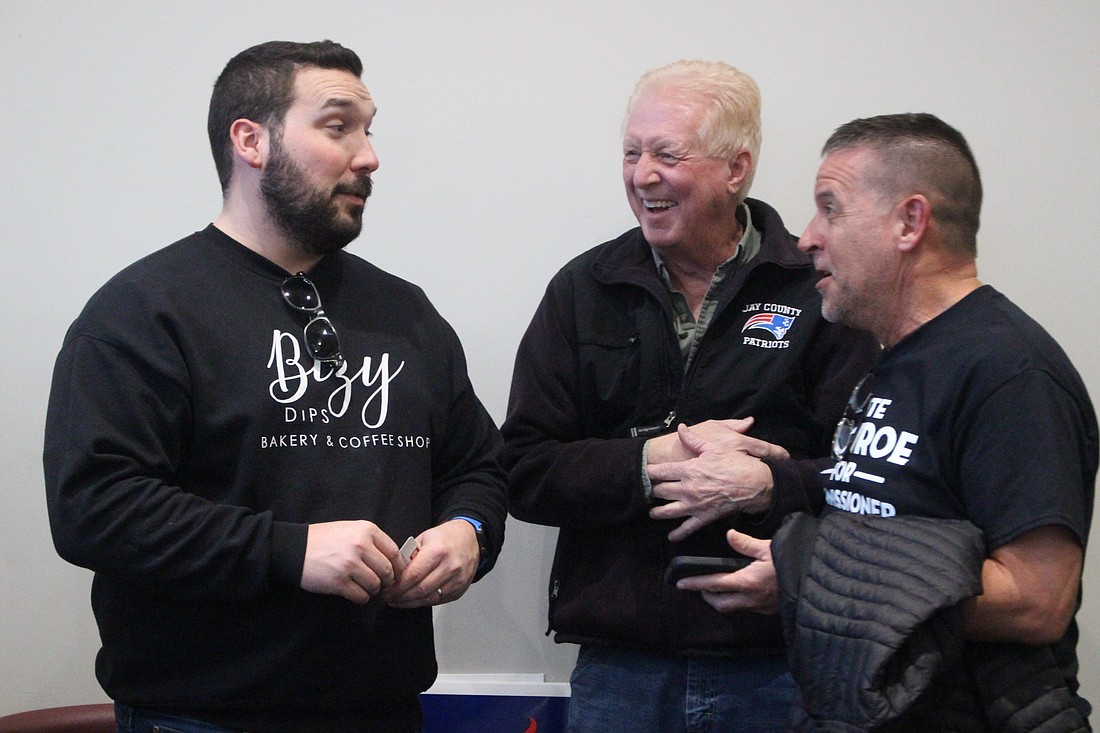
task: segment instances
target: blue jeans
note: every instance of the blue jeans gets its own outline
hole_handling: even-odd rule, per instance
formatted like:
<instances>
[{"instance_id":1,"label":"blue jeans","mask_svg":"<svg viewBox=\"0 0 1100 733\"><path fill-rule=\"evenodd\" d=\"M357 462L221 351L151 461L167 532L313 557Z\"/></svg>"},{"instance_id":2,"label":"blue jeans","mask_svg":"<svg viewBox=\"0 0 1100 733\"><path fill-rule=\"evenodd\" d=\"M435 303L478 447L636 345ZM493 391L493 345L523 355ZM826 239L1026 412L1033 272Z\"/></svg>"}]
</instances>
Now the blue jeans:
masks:
<instances>
[{"instance_id":1,"label":"blue jeans","mask_svg":"<svg viewBox=\"0 0 1100 733\"><path fill-rule=\"evenodd\" d=\"M789 730L792 706L796 698L796 687L783 656L738 658L681 658L596 646L582 646L571 679L571 694L569 706L569 733L606 733L610 731L643 731L657 733L775 733Z\"/></svg>"},{"instance_id":2,"label":"blue jeans","mask_svg":"<svg viewBox=\"0 0 1100 733\"><path fill-rule=\"evenodd\" d=\"M115 715L119 733L242 733L242 732L199 720L176 715L152 711L115 704Z\"/></svg>"}]
</instances>

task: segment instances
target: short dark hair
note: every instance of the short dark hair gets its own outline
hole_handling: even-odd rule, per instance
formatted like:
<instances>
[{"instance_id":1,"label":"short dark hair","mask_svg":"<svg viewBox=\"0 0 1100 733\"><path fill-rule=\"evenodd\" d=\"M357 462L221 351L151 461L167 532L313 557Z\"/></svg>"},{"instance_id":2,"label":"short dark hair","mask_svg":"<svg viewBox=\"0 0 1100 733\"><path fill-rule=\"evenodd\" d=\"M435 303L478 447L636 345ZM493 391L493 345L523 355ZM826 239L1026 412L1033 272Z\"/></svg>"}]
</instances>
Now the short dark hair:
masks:
<instances>
[{"instance_id":1,"label":"short dark hair","mask_svg":"<svg viewBox=\"0 0 1100 733\"><path fill-rule=\"evenodd\" d=\"M232 153L228 135L230 127L235 120L243 118L253 120L279 132L294 96L294 83L297 72L304 67L345 70L360 78L364 69L356 53L330 40L317 42L303 43L283 41L271 41L248 48L231 59L216 80L210 103L207 126L211 147L223 193L227 190L232 170Z\"/></svg>"},{"instance_id":2,"label":"short dark hair","mask_svg":"<svg viewBox=\"0 0 1100 733\"><path fill-rule=\"evenodd\" d=\"M873 183L883 196L903 196L916 191L928 196L932 204L932 217L944 230L946 245L958 254L976 256L976 242L983 192L977 163L966 140L960 132L935 116L927 113L904 113L858 119L840 126L829 138L822 151L823 156L846 148L867 147L874 151L882 167Z\"/></svg>"}]
</instances>

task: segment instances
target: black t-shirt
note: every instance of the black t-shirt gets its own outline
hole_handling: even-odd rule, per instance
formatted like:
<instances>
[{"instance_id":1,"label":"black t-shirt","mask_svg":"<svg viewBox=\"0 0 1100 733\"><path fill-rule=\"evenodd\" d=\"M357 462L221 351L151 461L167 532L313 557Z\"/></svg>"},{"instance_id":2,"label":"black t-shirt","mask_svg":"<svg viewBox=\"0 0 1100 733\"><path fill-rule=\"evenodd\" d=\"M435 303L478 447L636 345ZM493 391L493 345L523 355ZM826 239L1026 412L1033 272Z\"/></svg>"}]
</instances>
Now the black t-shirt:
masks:
<instances>
[{"instance_id":1,"label":"black t-shirt","mask_svg":"<svg viewBox=\"0 0 1100 733\"><path fill-rule=\"evenodd\" d=\"M1084 384L1061 348L1039 325L994 289L985 285L887 351L871 373L861 397L867 397L845 456L825 474L826 504L839 510L883 516L910 515L969 520L983 530L989 550L999 547L1031 529L1050 524L1066 525L1084 546L1090 525L1097 460L1097 424Z\"/></svg>"},{"instance_id":2,"label":"black t-shirt","mask_svg":"<svg viewBox=\"0 0 1100 733\"><path fill-rule=\"evenodd\" d=\"M988 552L1032 529L1051 524L1066 526L1085 547L1091 520L1098 450L1096 417L1084 384L1062 349L1043 328L992 287L983 286L885 352L853 402L863 410L852 416L856 424L850 445L833 468L824 472L827 509L887 517L904 515L969 520L983 531ZM1070 691L1077 691L1076 621L1052 650Z\"/></svg>"}]
</instances>

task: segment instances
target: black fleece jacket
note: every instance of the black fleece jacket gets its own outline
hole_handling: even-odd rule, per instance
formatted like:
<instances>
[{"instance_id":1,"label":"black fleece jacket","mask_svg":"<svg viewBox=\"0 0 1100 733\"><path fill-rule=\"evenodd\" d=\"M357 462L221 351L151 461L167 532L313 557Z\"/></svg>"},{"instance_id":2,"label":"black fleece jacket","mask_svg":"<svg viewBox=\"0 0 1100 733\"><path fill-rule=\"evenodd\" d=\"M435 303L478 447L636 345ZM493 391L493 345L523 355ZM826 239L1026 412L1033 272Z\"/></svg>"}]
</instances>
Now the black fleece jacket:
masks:
<instances>
[{"instance_id":1,"label":"black fleece jacket","mask_svg":"<svg viewBox=\"0 0 1100 733\"><path fill-rule=\"evenodd\" d=\"M641 648L664 653L730 655L781 650L782 637L777 619L746 613L718 614L695 593L676 590L663 582L664 567L675 554L729 555L724 523L713 524L682 543L670 543L666 536L678 523L652 521L642 482L642 452L648 429L674 430L677 423L691 424L714 418L755 417L752 435L785 446L795 460L772 463L776 501L768 515L739 517L736 526L755 535L768 538L789 511L818 509L823 501L818 476L836 423L853 385L871 367L880 350L870 337L823 321L813 267L771 206L749 198L751 217L763 240L759 254L734 274L686 374L674 329L672 304L641 230L634 229L575 258L552 279L518 350L504 435L511 513L522 520L561 528L550 583L550 623L557 640Z\"/></svg>"}]
</instances>

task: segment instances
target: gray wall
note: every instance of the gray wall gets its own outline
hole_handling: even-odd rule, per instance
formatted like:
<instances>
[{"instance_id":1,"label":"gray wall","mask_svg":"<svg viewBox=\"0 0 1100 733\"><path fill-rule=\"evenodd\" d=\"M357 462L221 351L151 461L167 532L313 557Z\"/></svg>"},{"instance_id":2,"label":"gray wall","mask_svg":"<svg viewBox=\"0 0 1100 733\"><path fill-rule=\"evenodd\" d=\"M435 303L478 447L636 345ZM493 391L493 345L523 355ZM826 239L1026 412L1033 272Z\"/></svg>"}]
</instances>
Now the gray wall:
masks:
<instances>
[{"instance_id":1,"label":"gray wall","mask_svg":"<svg viewBox=\"0 0 1100 733\"><path fill-rule=\"evenodd\" d=\"M1063 343L1095 394L1100 396L1100 354L1094 338L1098 275L1094 215L1100 196L1099 5L1096 1L980 2L966 0L787 2L743 0L520 3L508 0L476 2L209 2L0 0L0 243L4 256L2 337L0 474L4 510L0 517L0 712L102 699L91 667L98 642L87 599L91 573L62 563L51 547L42 490L41 439L51 366L65 330L94 289L137 257L206 225L219 211L220 197L203 127L210 86L227 59L248 45L273 38L339 40L363 55L366 81L379 106L374 142L382 164L356 253L423 286L464 339L474 384L495 418L503 419L514 350L549 277L569 257L633 225L620 182L619 128L626 98L643 70L680 58L721 58L753 74L764 92L764 148L753 194L776 205L796 233L808 222L819 148L833 128L857 116L904 111L934 111L969 136L988 190L980 246L980 274L1027 309ZM445 672L541 672L556 681L567 679L574 651L546 640L544 588L553 546L552 532L514 522L498 569L459 602L438 612L439 650ZM1086 575L1081 654L1084 692L1100 703L1100 565L1093 556Z\"/></svg>"}]
</instances>

